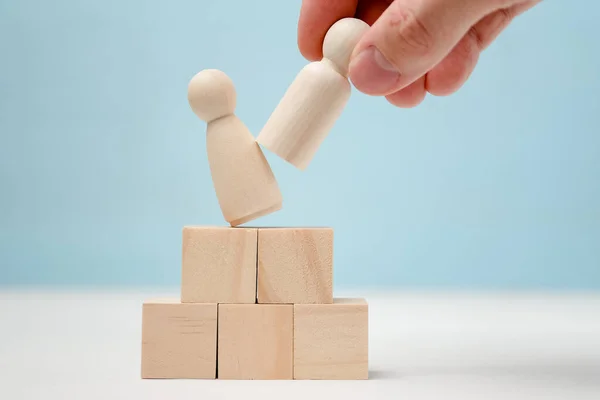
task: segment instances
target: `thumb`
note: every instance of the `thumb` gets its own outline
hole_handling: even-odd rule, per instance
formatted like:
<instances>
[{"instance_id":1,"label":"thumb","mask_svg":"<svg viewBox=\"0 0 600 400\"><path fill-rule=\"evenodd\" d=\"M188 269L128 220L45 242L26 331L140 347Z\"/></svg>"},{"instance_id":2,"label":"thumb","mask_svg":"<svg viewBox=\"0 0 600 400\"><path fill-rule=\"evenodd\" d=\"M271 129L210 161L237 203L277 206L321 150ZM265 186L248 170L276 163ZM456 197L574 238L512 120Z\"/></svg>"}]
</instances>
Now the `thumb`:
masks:
<instances>
[{"instance_id":1,"label":"thumb","mask_svg":"<svg viewBox=\"0 0 600 400\"><path fill-rule=\"evenodd\" d=\"M475 23L493 9L496 1L490 0L395 0L364 35L354 50L349 69L349 77L356 88L369 95L387 95L402 89L421 77L443 59Z\"/></svg>"}]
</instances>

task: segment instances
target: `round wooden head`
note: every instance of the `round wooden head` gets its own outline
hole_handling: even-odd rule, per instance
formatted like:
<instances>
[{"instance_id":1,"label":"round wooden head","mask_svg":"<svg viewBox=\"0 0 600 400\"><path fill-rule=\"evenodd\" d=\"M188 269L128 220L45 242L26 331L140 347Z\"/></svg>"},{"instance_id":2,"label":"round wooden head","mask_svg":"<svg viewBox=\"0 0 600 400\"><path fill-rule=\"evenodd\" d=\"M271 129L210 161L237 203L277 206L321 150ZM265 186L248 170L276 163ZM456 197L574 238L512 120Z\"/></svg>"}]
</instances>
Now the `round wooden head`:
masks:
<instances>
[{"instance_id":1,"label":"round wooden head","mask_svg":"<svg viewBox=\"0 0 600 400\"><path fill-rule=\"evenodd\" d=\"M353 18L344 18L332 25L326 34L323 45L323 54L325 58L333 62L338 68L342 74L346 75L348 70L351 55L355 47L364 33L369 29L369 25L365 22L361 20Z\"/></svg>"},{"instance_id":2,"label":"round wooden head","mask_svg":"<svg viewBox=\"0 0 600 400\"><path fill-rule=\"evenodd\" d=\"M236 94L234 85L232 81L224 72L214 69L207 69L200 72L193 77L189 83L188 88L188 101L194 113L202 120L209 122L227 115L233 114L236 106Z\"/></svg>"}]
</instances>

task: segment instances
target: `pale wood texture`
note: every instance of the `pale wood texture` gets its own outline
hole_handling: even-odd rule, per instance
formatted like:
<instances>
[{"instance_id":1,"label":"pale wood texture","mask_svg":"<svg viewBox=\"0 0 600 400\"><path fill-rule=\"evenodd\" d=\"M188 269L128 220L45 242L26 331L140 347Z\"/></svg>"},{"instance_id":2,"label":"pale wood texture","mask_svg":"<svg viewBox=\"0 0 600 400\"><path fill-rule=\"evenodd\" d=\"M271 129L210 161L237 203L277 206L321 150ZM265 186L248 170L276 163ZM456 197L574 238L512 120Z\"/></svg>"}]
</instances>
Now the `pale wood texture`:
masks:
<instances>
[{"instance_id":1,"label":"pale wood texture","mask_svg":"<svg viewBox=\"0 0 600 400\"><path fill-rule=\"evenodd\" d=\"M304 67L289 87L257 138L257 142L301 170L306 169L324 140L341 114L351 94L349 81L324 62L315 62Z\"/></svg>"},{"instance_id":2,"label":"pale wood texture","mask_svg":"<svg viewBox=\"0 0 600 400\"><path fill-rule=\"evenodd\" d=\"M188 226L183 228L182 256L181 302L189 303L255 303L256 297L257 239L257 228L201 227Z\"/></svg>"},{"instance_id":3,"label":"pale wood texture","mask_svg":"<svg viewBox=\"0 0 600 400\"><path fill-rule=\"evenodd\" d=\"M302 170L306 169L324 140L341 114L351 94L351 89L347 74L351 53L362 35L369 27L364 21L351 18L344 18L333 25L326 34L323 47L324 58L320 61L311 63L303 68L289 87L258 136L256 141L277 155Z\"/></svg>"},{"instance_id":4,"label":"pale wood texture","mask_svg":"<svg viewBox=\"0 0 600 400\"><path fill-rule=\"evenodd\" d=\"M294 305L294 379L360 380L368 379L368 303L363 299L334 299L334 304L300 304Z\"/></svg>"},{"instance_id":5,"label":"pale wood texture","mask_svg":"<svg viewBox=\"0 0 600 400\"><path fill-rule=\"evenodd\" d=\"M293 379L293 305L264 305L220 304L218 315L219 322L218 345L218 379Z\"/></svg>"},{"instance_id":6,"label":"pale wood texture","mask_svg":"<svg viewBox=\"0 0 600 400\"><path fill-rule=\"evenodd\" d=\"M176 299L149 300L143 304L142 319L142 359L141 372L142 378L171 379L216 379L217 335L217 304L182 304Z\"/></svg>"},{"instance_id":7,"label":"pale wood texture","mask_svg":"<svg viewBox=\"0 0 600 400\"><path fill-rule=\"evenodd\" d=\"M221 71L209 69L200 72L190 80L188 88L188 98L191 108L197 116L207 122L207 135L206 142L209 165L215 190L224 218L232 226L237 226L276 211L282 208L282 196L276 179L262 151L246 126L234 113L236 102L235 88L230 78Z\"/></svg>"},{"instance_id":8,"label":"pale wood texture","mask_svg":"<svg viewBox=\"0 0 600 400\"><path fill-rule=\"evenodd\" d=\"M257 295L258 303L332 303L333 297L333 229L329 228L260 228L258 234L258 280Z\"/></svg>"}]
</instances>

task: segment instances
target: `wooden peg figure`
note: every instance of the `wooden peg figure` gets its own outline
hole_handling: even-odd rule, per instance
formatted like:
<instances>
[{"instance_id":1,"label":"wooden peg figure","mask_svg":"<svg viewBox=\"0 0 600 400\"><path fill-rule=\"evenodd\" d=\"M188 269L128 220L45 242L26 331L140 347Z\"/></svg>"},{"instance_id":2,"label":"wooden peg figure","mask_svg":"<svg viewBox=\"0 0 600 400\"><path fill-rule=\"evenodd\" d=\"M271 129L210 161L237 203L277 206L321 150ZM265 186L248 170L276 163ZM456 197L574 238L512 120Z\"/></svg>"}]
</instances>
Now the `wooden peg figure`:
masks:
<instances>
[{"instance_id":1,"label":"wooden peg figure","mask_svg":"<svg viewBox=\"0 0 600 400\"><path fill-rule=\"evenodd\" d=\"M224 218L234 227L281 209L282 205L282 198L278 185L270 167L259 146L246 126L234 113L236 102L236 94L234 84L226 74L219 70L210 69L199 72L190 80L188 88L188 101L194 113L201 119L207 122L207 154L215 190Z\"/></svg>"},{"instance_id":2,"label":"wooden peg figure","mask_svg":"<svg viewBox=\"0 0 600 400\"><path fill-rule=\"evenodd\" d=\"M345 18L336 22L328 31L324 39L323 50L323 60L309 64L302 69L277 106L257 138L258 143L302 170L308 166L316 152L342 112L350 96L351 88L347 76L351 53L363 34L370 26L364 22L353 18Z\"/></svg>"}]
</instances>

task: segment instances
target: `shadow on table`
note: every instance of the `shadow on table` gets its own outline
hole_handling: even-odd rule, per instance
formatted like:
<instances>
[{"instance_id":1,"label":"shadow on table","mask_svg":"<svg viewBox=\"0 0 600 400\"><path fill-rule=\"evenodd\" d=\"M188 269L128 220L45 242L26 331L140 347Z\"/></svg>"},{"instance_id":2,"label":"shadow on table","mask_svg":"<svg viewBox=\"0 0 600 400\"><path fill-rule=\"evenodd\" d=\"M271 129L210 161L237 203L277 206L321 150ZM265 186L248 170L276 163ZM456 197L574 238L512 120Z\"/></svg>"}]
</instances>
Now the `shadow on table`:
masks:
<instances>
[{"instance_id":1,"label":"shadow on table","mask_svg":"<svg viewBox=\"0 0 600 400\"><path fill-rule=\"evenodd\" d=\"M399 371L387 370L370 370L369 373L369 380L380 380L393 379L397 379L401 378L403 374L402 375Z\"/></svg>"},{"instance_id":2,"label":"shadow on table","mask_svg":"<svg viewBox=\"0 0 600 400\"><path fill-rule=\"evenodd\" d=\"M600 388L600 362L571 364L562 362L561 364L547 365L508 365L486 366L451 366L409 367L399 370L374 369L369 371L369 380L399 380L416 377L433 376L452 376L465 375L485 377L514 377L526 379L547 379L569 381L575 384Z\"/></svg>"}]
</instances>

